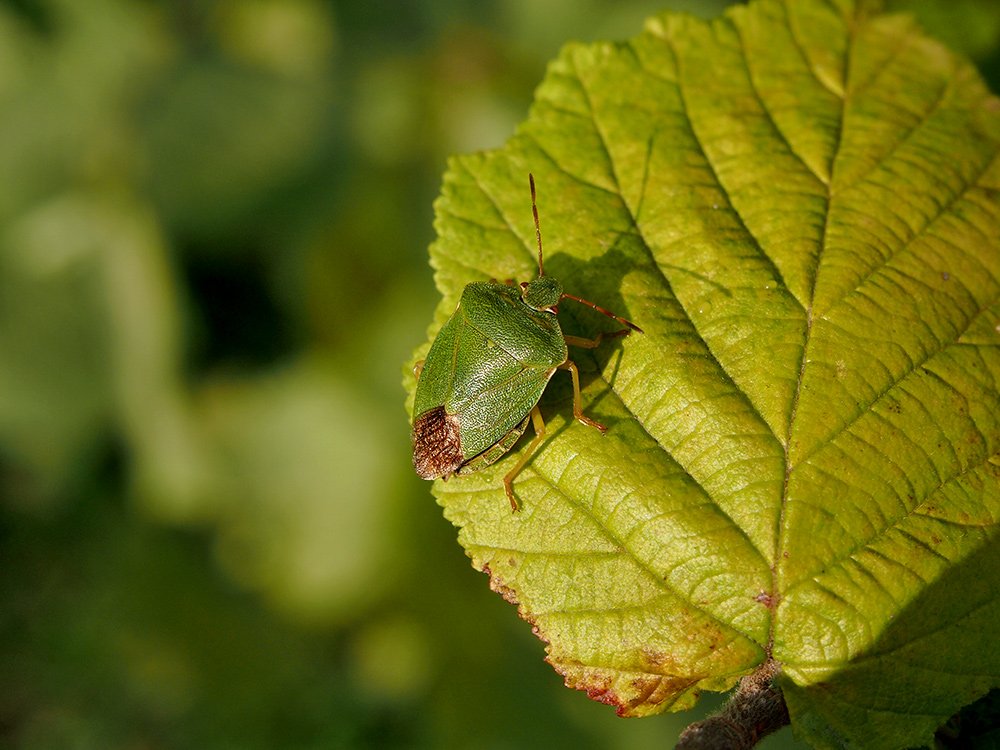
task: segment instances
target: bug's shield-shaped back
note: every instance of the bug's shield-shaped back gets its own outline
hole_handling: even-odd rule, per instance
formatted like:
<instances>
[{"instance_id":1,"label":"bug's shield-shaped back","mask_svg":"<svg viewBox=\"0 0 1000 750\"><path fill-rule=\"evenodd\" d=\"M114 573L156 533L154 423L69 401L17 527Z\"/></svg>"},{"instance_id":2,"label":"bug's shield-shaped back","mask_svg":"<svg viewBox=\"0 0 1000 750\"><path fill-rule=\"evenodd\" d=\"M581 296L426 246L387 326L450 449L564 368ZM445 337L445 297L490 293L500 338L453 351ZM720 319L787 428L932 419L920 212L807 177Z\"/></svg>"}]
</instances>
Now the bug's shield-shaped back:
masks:
<instances>
[{"instance_id":1,"label":"bug's shield-shaped back","mask_svg":"<svg viewBox=\"0 0 1000 750\"><path fill-rule=\"evenodd\" d=\"M444 406L438 406L423 413L415 421L413 427L414 450L413 463L416 472L421 478L428 479L451 476L461 465L463 460L458 419L454 416L447 414Z\"/></svg>"}]
</instances>

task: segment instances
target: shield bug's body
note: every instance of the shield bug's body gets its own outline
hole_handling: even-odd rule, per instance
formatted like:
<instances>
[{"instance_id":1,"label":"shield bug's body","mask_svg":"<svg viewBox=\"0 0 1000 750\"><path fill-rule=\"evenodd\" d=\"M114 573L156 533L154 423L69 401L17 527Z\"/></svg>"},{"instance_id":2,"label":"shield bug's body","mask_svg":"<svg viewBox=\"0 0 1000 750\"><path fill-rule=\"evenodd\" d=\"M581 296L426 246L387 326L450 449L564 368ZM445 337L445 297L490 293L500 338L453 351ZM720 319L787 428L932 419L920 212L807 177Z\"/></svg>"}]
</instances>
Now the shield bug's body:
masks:
<instances>
[{"instance_id":1,"label":"shield bug's body","mask_svg":"<svg viewBox=\"0 0 1000 750\"><path fill-rule=\"evenodd\" d=\"M535 280L517 285L477 281L466 286L457 309L437 334L425 361L419 365L413 413L413 464L418 475L425 479L448 478L453 474L470 473L496 462L513 447L531 420L536 436L523 457L504 478L504 488L513 510L518 508L511 483L540 444L545 428L537 405L550 378L559 369L568 369L572 375L575 419L604 433L606 427L582 414L578 368L568 357L567 344L594 349L605 336L618 336L641 330L631 322L591 302L563 292L560 282L544 274L541 239L533 176L528 175L538 249L539 274ZM564 335L557 319L557 305L563 298L581 302L627 327L589 340Z\"/></svg>"}]
</instances>

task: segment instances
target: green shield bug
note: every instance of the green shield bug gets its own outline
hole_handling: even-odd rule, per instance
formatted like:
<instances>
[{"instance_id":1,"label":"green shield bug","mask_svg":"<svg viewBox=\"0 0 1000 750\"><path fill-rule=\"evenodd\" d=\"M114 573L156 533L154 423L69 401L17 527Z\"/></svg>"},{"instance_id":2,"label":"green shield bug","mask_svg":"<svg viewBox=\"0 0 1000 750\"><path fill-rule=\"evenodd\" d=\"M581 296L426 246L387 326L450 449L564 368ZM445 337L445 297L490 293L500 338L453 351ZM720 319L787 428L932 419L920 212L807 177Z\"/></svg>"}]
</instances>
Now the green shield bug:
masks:
<instances>
[{"instance_id":1,"label":"green shield bug","mask_svg":"<svg viewBox=\"0 0 1000 750\"><path fill-rule=\"evenodd\" d=\"M538 277L523 283L476 282L466 285L457 309L438 333L424 361L417 364L417 385L414 402L412 432L414 469L421 478L432 479L473 472L497 461L513 447L531 420L536 435L521 459L502 480L513 511L518 509L512 482L540 445L546 428L537 405L549 380L558 368L568 370L572 377L574 418L604 434L607 428L582 413L578 368L569 358L567 345L594 348L606 337L626 335L641 328L629 321L589 301L564 292L558 280L544 274L541 237L533 176L528 174L538 251ZM557 319L557 305L563 298L579 302L623 324L625 328L590 339L564 335Z\"/></svg>"}]
</instances>

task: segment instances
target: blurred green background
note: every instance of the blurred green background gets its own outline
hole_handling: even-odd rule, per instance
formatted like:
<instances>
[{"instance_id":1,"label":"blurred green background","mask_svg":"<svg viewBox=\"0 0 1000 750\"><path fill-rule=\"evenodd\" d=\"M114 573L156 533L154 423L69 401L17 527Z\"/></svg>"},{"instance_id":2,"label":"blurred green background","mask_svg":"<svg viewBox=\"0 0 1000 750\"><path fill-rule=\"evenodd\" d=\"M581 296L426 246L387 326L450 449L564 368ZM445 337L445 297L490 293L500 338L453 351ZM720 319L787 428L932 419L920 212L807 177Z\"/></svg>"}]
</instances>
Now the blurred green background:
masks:
<instances>
[{"instance_id":1,"label":"blurred green background","mask_svg":"<svg viewBox=\"0 0 1000 750\"><path fill-rule=\"evenodd\" d=\"M621 39L639 32L643 18L667 6L715 17L726 3L631 0L287 0L0 0L0 748L664 748L693 715L627 721L562 685L530 630L470 566L424 484L412 474L400 367L424 336L437 298L425 249L432 239L432 206L448 154L500 146L524 117L546 63L567 40ZM1000 15L990 1L910 3L932 32L974 56L997 90ZM764 747L795 747L787 729Z\"/></svg>"}]
</instances>

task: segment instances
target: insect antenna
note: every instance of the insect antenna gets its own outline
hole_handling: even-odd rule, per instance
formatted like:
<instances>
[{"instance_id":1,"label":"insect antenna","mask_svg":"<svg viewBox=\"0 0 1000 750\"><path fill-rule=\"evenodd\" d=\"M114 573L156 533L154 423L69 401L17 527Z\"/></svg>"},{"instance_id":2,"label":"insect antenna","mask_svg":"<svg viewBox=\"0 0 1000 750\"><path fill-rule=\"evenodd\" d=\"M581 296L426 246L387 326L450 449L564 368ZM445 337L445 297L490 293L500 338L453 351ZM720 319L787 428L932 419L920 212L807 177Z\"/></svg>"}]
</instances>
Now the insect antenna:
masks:
<instances>
[{"instance_id":1,"label":"insect antenna","mask_svg":"<svg viewBox=\"0 0 1000 750\"><path fill-rule=\"evenodd\" d=\"M641 328L630 321L600 306L595 303L565 292L560 296L563 298L568 298L579 303L586 305L606 316L611 318L626 326L630 329L640 333L644 333Z\"/></svg>"},{"instance_id":2,"label":"insect antenna","mask_svg":"<svg viewBox=\"0 0 1000 750\"><path fill-rule=\"evenodd\" d=\"M536 192L533 174L529 173L529 181L532 207L538 250L538 256L539 276L544 275L543 267L542 244L539 221L539 217L536 202Z\"/></svg>"}]
</instances>

